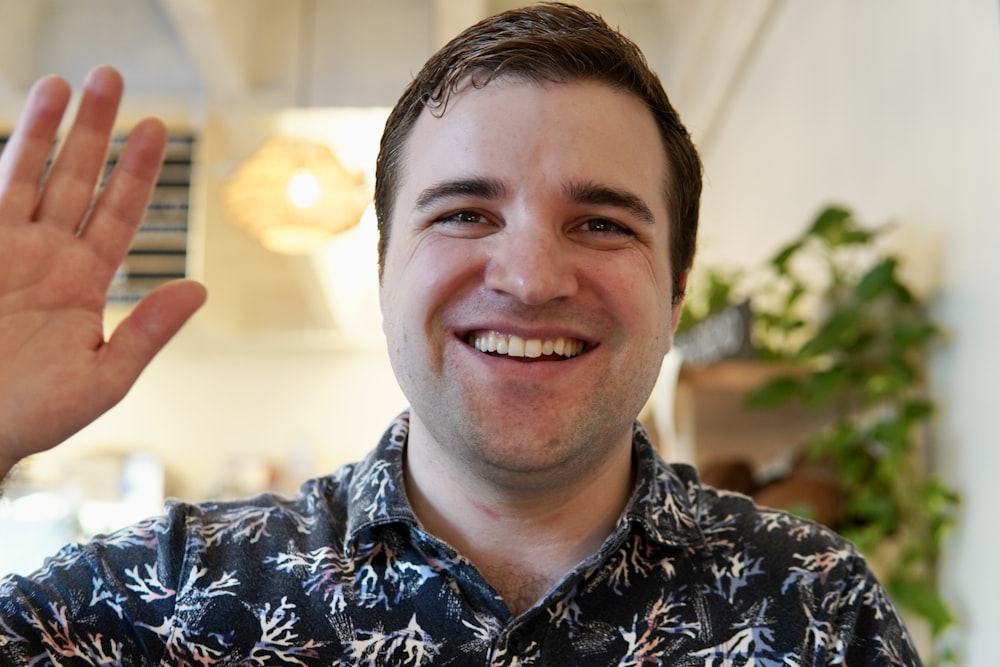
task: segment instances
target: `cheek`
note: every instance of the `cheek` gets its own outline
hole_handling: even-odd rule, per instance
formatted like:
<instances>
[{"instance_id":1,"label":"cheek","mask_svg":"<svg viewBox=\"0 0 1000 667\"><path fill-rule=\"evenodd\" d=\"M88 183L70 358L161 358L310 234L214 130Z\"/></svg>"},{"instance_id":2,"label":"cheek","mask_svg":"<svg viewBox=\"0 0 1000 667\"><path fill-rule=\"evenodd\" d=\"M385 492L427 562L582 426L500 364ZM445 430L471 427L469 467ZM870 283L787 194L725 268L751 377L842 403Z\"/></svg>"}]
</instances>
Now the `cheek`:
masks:
<instances>
[{"instance_id":1,"label":"cheek","mask_svg":"<svg viewBox=\"0 0 1000 667\"><path fill-rule=\"evenodd\" d=\"M601 261L594 266L594 275L598 284L602 284L614 290L614 296L620 303L620 307L630 312L635 318L653 322L670 321L672 314L671 302L672 286L668 261L652 257L650 253L624 253L613 258L615 261Z\"/></svg>"},{"instance_id":2,"label":"cheek","mask_svg":"<svg viewBox=\"0 0 1000 667\"><path fill-rule=\"evenodd\" d=\"M387 263L380 295L383 317L383 329L395 339L415 342L419 339L433 342L446 333L446 318L448 305L468 286L470 276L476 274L470 248L446 239L428 238L421 240L408 249L401 248L397 256L390 255L391 262Z\"/></svg>"},{"instance_id":3,"label":"cheek","mask_svg":"<svg viewBox=\"0 0 1000 667\"><path fill-rule=\"evenodd\" d=\"M674 310L671 303L671 283L666 262L662 266L654 266L649 263L633 263L625 267L618 266L619 271L609 284L615 286L609 297L614 299L617 316L623 324L624 334L631 337L633 346L637 344L649 352L649 359L660 358L668 352L672 344L673 320ZM607 281L611 281L611 266L607 266L604 275Z\"/></svg>"}]
</instances>

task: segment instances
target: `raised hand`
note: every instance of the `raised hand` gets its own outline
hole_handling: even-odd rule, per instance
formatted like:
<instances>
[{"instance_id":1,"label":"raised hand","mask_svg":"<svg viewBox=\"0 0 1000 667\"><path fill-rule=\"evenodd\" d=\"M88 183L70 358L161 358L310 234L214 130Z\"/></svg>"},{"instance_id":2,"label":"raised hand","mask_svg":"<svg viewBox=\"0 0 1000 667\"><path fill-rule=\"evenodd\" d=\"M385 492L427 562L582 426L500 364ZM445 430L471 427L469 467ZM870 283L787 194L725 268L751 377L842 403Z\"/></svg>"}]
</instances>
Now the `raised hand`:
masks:
<instances>
[{"instance_id":1,"label":"raised hand","mask_svg":"<svg viewBox=\"0 0 1000 667\"><path fill-rule=\"evenodd\" d=\"M152 358L206 299L204 288L191 280L170 282L145 297L106 341L103 329L103 316L108 288L143 217L159 171L167 138L166 127L157 119L146 119L135 126L105 187L94 199L123 87L120 75L110 67L98 67L88 75L75 118L44 184L39 185L71 93L68 83L57 77L44 77L33 86L21 119L0 157L0 478L21 458L57 445L120 401Z\"/></svg>"}]
</instances>

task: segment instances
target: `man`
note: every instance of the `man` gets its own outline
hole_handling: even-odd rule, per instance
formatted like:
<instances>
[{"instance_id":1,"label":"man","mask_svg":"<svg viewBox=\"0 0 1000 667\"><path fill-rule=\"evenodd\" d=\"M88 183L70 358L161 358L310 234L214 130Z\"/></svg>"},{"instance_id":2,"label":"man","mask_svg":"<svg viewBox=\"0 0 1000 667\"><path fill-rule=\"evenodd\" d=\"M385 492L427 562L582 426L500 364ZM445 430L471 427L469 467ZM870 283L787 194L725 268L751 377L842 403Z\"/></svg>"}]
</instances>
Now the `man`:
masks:
<instances>
[{"instance_id":1,"label":"man","mask_svg":"<svg viewBox=\"0 0 1000 667\"><path fill-rule=\"evenodd\" d=\"M377 167L381 300L392 365L410 404L368 459L306 484L296 498L258 497L238 503L173 504L166 515L85 545L68 547L31 578L10 578L0 589L0 653L6 664L681 665L920 664L884 591L851 546L817 526L701 486L693 470L660 461L636 421L671 343L693 254L701 176L698 155L657 80L634 45L588 12L555 3L507 12L475 25L436 53L408 88L388 120ZM58 443L121 398L143 366L205 298L200 286L181 281L148 296L105 344L100 329L103 290L125 251L149 193L164 140L162 124L146 120L133 131L116 174L89 214L87 206L122 85L114 72L101 68L88 81L77 120L44 188L36 185L68 91L54 78L39 83L0 167L0 243L6 252L0 295L0 451L9 463Z\"/></svg>"}]
</instances>

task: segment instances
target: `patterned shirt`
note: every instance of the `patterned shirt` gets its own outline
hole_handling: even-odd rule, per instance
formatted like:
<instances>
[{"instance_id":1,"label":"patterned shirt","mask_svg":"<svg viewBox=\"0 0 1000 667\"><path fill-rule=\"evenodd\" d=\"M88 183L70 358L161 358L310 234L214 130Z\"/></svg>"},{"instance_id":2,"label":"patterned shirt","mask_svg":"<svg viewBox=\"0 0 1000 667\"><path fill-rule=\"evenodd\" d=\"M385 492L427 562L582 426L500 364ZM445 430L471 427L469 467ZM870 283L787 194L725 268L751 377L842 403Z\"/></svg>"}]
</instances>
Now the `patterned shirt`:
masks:
<instances>
[{"instance_id":1,"label":"patterned shirt","mask_svg":"<svg viewBox=\"0 0 1000 667\"><path fill-rule=\"evenodd\" d=\"M782 512L758 508L747 498L702 486L691 467L663 463L638 424L633 434L637 484L627 509L599 551L574 568L528 611L515 618L479 571L451 547L422 530L407 501L403 483L403 453L408 431L408 414L394 421L371 456L307 484L291 500L265 495L241 502L170 503L166 515L62 551L30 578L11 577L0 583L0 662L4 665L449 665L542 666L670 665L674 666L917 665L921 663L887 595L853 547L826 529Z\"/></svg>"}]
</instances>

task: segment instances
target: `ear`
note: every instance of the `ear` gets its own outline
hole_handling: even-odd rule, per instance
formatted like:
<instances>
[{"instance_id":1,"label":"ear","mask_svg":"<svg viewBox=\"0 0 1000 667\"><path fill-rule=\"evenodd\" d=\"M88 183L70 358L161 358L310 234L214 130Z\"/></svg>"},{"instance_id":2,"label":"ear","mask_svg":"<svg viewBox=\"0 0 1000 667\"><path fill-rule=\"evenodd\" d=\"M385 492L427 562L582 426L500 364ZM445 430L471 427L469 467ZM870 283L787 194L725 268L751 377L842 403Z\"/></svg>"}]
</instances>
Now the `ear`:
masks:
<instances>
[{"instance_id":1,"label":"ear","mask_svg":"<svg viewBox=\"0 0 1000 667\"><path fill-rule=\"evenodd\" d=\"M378 291L379 306L381 326L383 333L387 333L386 328L386 312L387 308L386 303L386 298L384 285L381 274L379 278Z\"/></svg>"},{"instance_id":2,"label":"ear","mask_svg":"<svg viewBox=\"0 0 1000 667\"><path fill-rule=\"evenodd\" d=\"M684 301L684 296L686 293L686 285L690 271L685 271L681 278L675 292L679 295L672 301L671 308L671 333L676 331L682 313Z\"/></svg>"}]
</instances>

